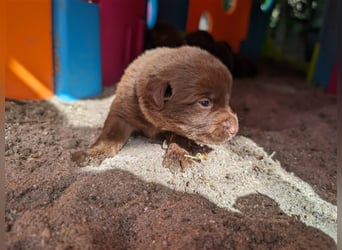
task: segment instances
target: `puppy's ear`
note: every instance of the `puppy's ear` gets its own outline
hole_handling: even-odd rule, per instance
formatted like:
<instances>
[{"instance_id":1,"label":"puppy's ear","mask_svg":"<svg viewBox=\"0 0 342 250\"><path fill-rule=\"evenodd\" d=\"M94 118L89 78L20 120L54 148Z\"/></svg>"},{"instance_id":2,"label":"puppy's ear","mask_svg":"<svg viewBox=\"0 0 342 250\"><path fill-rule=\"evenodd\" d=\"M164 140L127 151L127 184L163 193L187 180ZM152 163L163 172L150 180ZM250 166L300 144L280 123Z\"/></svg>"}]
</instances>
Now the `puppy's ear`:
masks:
<instances>
[{"instance_id":1,"label":"puppy's ear","mask_svg":"<svg viewBox=\"0 0 342 250\"><path fill-rule=\"evenodd\" d=\"M147 91L147 95L148 95L152 105L159 109L163 108L164 104L169 100L172 95L172 89L169 83L169 82L156 81L152 81L148 84Z\"/></svg>"}]
</instances>

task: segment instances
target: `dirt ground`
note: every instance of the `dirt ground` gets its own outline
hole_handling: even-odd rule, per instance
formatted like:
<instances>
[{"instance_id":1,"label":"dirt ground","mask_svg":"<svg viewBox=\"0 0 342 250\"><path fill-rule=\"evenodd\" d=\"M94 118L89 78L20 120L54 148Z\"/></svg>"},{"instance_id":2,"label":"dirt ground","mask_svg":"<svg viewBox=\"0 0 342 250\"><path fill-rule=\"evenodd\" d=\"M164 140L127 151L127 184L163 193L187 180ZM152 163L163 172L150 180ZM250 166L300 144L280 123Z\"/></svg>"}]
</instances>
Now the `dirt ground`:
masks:
<instances>
[{"instance_id":1,"label":"dirt ground","mask_svg":"<svg viewBox=\"0 0 342 250\"><path fill-rule=\"evenodd\" d=\"M215 147L208 160L182 172L163 168L161 164L164 151L160 142L140 137L131 139L118 155L105 161L98 167L77 168L70 163L70 152L86 147L96 139L114 94L114 87L107 88L101 97L62 105L56 98L48 101L26 101L6 100L5 146L6 234L6 245L8 249L336 249L337 112L336 98L320 89L306 83L303 76L265 62L257 78L235 79L232 106L237 113L240 123L239 135L223 145Z\"/></svg>"}]
</instances>

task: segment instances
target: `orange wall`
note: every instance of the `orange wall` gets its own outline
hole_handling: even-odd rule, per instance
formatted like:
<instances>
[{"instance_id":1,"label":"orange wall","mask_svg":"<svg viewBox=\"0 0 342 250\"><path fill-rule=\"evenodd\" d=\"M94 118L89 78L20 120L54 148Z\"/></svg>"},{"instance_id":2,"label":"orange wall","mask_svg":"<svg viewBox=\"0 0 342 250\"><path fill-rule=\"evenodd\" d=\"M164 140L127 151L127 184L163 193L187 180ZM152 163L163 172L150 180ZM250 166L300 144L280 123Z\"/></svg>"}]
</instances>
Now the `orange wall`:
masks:
<instances>
[{"instance_id":1,"label":"orange wall","mask_svg":"<svg viewBox=\"0 0 342 250\"><path fill-rule=\"evenodd\" d=\"M6 0L6 38L5 61L5 93L6 97L21 99L46 99L53 96L53 71L52 48L51 2L48 0Z\"/></svg>"},{"instance_id":2,"label":"orange wall","mask_svg":"<svg viewBox=\"0 0 342 250\"><path fill-rule=\"evenodd\" d=\"M5 15L6 17L5 7L5 3L4 1L0 1L0 48L0 99L1 97L0 103L0 107L2 107L1 105L2 103L1 102L4 98L4 92L5 74L5 38L6 26L5 24L6 20ZM1 114L0 116L1 118ZM1 119L0 121L1 123ZM0 246L1 248L1 244Z\"/></svg>"},{"instance_id":3,"label":"orange wall","mask_svg":"<svg viewBox=\"0 0 342 250\"><path fill-rule=\"evenodd\" d=\"M197 30L200 18L202 14L206 12L209 13L210 27L208 31L213 35L216 40L223 40L228 42L231 46L234 52L238 52L240 48L240 43L246 39L247 35L250 15L252 0L233 0L233 6L226 12L223 8L223 0L189 0L189 7L187 25L187 31L190 32Z\"/></svg>"}]
</instances>

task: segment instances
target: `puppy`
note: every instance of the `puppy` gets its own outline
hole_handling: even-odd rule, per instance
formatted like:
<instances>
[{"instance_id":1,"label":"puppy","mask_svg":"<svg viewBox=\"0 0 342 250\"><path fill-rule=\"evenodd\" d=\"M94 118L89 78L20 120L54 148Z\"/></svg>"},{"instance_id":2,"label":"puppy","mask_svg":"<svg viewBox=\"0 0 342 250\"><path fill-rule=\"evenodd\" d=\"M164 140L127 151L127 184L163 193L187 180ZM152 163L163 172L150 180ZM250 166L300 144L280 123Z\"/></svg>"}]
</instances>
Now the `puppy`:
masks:
<instances>
[{"instance_id":1,"label":"puppy","mask_svg":"<svg viewBox=\"0 0 342 250\"><path fill-rule=\"evenodd\" d=\"M129 65L117 86L116 95L111 106L103 128L96 142L88 149L72 154L72 160L82 165L87 164L97 164L107 157L112 157L121 149L132 134L142 134L151 138L161 137L165 139L167 147L163 163L164 167L177 167L184 168L194 163L187 155L200 152L208 152L208 148L200 144L219 144L232 138L238 131L238 119L229 106L232 88L232 76L228 69L216 58L207 52L199 48L187 46L178 48L159 48L147 51Z\"/></svg>"}]
</instances>

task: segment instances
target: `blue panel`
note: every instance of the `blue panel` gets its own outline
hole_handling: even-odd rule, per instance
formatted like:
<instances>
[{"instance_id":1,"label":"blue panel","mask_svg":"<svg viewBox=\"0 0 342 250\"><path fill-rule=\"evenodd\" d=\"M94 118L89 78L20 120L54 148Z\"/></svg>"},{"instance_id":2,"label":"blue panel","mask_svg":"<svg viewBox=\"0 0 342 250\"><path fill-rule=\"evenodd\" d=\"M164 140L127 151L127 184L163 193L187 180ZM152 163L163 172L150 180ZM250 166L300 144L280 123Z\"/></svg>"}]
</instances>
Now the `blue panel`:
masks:
<instances>
[{"instance_id":1,"label":"blue panel","mask_svg":"<svg viewBox=\"0 0 342 250\"><path fill-rule=\"evenodd\" d=\"M328 85L331 76L334 63L336 58L337 46L337 0L330 0L326 3L327 5L325 11L322 28L321 29L319 38L320 48L318 59L317 61L313 78L313 82L318 84L325 89Z\"/></svg>"},{"instance_id":2,"label":"blue panel","mask_svg":"<svg viewBox=\"0 0 342 250\"><path fill-rule=\"evenodd\" d=\"M99 9L96 4L90 4L82 0L53 0L53 19L54 61L55 93L62 101L71 101L83 98L93 97L100 94L102 90L101 77L100 34L100 24Z\"/></svg>"},{"instance_id":3,"label":"blue panel","mask_svg":"<svg viewBox=\"0 0 342 250\"><path fill-rule=\"evenodd\" d=\"M147 26L150 30L151 29L154 27L157 20L158 8L158 0L148 0L147 3L147 8L149 9L148 14L149 14L146 19L147 19Z\"/></svg>"},{"instance_id":4,"label":"blue panel","mask_svg":"<svg viewBox=\"0 0 342 250\"><path fill-rule=\"evenodd\" d=\"M260 57L261 49L264 43L269 22L273 7L274 1L270 0L271 1L266 1L267 3L266 7L267 11L263 11L260 4L260 1L253 1L250 18L248 30L248 34L246 40L241 43L240 52L245 55L251 58L256 59Z\"/></svg>"}]
</instances>

